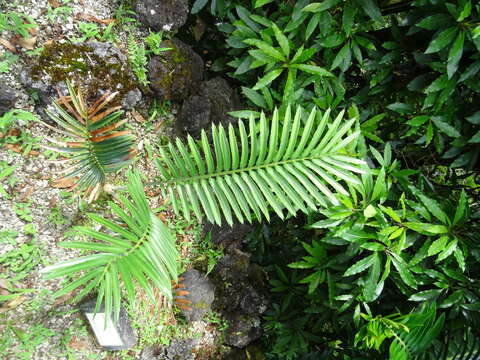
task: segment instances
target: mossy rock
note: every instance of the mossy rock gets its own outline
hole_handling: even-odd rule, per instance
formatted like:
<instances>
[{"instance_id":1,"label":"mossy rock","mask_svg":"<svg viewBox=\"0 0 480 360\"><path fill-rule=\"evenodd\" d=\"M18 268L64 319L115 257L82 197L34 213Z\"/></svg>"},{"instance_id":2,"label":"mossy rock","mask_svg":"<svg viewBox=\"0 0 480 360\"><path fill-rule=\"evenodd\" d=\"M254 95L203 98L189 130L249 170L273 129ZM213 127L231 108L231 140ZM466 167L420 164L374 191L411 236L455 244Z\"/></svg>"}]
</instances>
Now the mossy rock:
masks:
<instances>
[{"instance_id":1,"label":"mossy rock","mask_svg":"<svg viewBox=\"0 0 480 360\"><path fill-rule=\"evenodd\" d=\"M202 78L203 80L204 65L203 61L199 55L194 52L190 46L177 39L167 40L162 42L161 47L170 48L170 50L164 52L160 55L152 57L148 64L148 79L150 82L150 86L156 97L161 100L181 101L198 92Z\"/></svg>"},{"instance_id":2,"label":"mossy rock","mask_svg":"<svg viewBox=\"0 0 480 360\"><path fill-rule=\"evenodd\" d=\"M50 98L56 96L56 89L65 90L65 80L70 80L77 84L81 85L87 100L93 100L100 96L107 91L113 92L118 90L119 94L111 105L121 105L127 108L133 107L141 98L141 94L137 87L136 79L129 66L127 57L111 43L93 42L76 44L64 42L53 42L46 45L38 58L34 60L29 69L24 70L20 75L20 79L26 87L38 92L40 100L46 104L50 103Z\"/></svg>"}]
</instances>

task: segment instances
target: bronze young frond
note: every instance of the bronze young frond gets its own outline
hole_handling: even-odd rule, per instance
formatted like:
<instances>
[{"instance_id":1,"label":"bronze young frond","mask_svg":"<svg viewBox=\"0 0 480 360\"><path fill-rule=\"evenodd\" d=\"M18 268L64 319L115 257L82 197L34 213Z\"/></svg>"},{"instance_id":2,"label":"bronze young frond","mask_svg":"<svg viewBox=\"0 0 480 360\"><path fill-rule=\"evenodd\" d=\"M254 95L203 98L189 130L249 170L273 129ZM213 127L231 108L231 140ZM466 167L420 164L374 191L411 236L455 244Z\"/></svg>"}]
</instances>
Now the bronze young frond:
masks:
<instances>
[{"instance_id":1,"label":"bronze young frond","mask_svg":"<svg viewBox=\"0 0 480 360\"><path fill-rule=\"evenodd\" d=\"M188 219L192 210L198 219L202 219L204 212L209 221L220 225L223 218L231 225L235 218L242 223L253 219L252 214L258 219L265 218L269 221L271 208L279 217L284 218L284 210L294 216L298 210L307 212L321 206L338 203L334 191L349 195L339 181L343 180L352 184L360 183L354 173L364 173L365 162L353 157L345 150L359 135L358 131L351 131L355 119L343 122L343 111L331 122L330 111L320 114L315 108L311 111L305 124L302 124L302 109L298 108L293 118L289 106L282 120L276 110L270 122L262 113L258 125L252 117L246 126L241 120L236 129L230 124L227 131L222 125L212 125L212 146L203 130L200 143L195 142L189 135L186 146L178 139L161 150L161 159L156 159L161 175L161 182L166 188L176 213L181 212Z\"/></svg>"},{"instance_id":2,"label":"bronze young frond","mask_svg":"<svg viewBox=\"0 0 480 360\"><path fill-rule=\"evenodd\" d=\"M91 201L97 198L106 181L106 174L114 172L131 162L135 152L133 148L134 138L128 130L119 131L120 127L124 125L127 120L118 121L123 113L120 106L112 107L106 107L118 93L107 93L102 96L91 106L87 106L80 90L75 91L71 83L67 82L69 95L60 97L53 103L55 110L54 112L47 111L48 116L57 123L59 128L42 123L46 126L57 133L67 137L73 141L62 141L47 137L45 138L54 145L44 147L54 151L71 155L71 157L60 162L74 163L60 173L65 175L58 181L71 178L77 179L71 189L76 189L80 191L85 191L85 196Z\"/></svg>"}]
</instances>

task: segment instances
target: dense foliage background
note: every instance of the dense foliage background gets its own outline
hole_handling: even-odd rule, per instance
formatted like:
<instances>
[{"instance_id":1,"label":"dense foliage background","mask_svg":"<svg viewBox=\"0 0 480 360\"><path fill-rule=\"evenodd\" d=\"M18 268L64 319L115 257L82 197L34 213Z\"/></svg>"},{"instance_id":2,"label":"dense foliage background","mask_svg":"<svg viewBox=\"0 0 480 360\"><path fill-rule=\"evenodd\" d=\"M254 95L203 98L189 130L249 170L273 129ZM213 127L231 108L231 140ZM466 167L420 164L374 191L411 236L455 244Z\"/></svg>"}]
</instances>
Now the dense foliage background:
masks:
<instances>
[{"instance_id":1,"label":"dense foliage background","mask_svg":"<svg viewBox=\"0 0 480 360\"><path fill-rule=\"evenodd\" d=\"M364 136L358 150L374 170L372 175L363 175L360 184L349 183L349 191L342 195L339 205L302 218L274 222L260 227L251 237L250 246L260 263L268 268L274 303L266 319L267 336L264 342L270 358L409 359L417 358L474 359L480 351L478 327L480 304L478 281L479 245L478 177L480 130L479 74L480 68L480 5L468 0L449 1L426 0L410 1L341 0L309 1L208 1L196 0L192 12L210 13L223 21L216 25L224 33L227 56L217 59L212 69L225 72L240 84L242 92L253 108L268 112L281 103L280 113L290 104L299 104L308 109L314 106L336 113L346 108L350 117L359 116L357 126Z\"/></svg>"}]
</instances>

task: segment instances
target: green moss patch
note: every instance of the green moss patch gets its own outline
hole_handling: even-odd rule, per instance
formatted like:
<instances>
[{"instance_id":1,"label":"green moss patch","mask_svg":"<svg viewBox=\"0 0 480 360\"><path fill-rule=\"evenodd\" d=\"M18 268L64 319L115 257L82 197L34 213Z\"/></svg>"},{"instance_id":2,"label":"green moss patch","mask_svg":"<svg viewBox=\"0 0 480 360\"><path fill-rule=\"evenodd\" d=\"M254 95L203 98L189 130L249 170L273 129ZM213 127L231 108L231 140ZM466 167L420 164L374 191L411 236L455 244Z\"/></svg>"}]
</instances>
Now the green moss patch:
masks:
<instances>
[{"instance_id":1,"label":"green moss patch","mask_svg":"<svg viewBox=\"0 0 480 360\"><path fill-rule=\"evenodd\" d=\"M55 42L45 46L43 51L40 56L37 64L33 66L31 74L33 79L40 79L46 75L50 76L53 84L69 79L74 81L82 85L87 100L91 100L95 98L99 95L99 90L108 91L119 91L119 95L116 99L117 104L124 95L137 87L135 80L127 64L117 63L112 63L94 53L94 49L87 44L83 44L61 43Z\"/></svg>"}]
</instances>

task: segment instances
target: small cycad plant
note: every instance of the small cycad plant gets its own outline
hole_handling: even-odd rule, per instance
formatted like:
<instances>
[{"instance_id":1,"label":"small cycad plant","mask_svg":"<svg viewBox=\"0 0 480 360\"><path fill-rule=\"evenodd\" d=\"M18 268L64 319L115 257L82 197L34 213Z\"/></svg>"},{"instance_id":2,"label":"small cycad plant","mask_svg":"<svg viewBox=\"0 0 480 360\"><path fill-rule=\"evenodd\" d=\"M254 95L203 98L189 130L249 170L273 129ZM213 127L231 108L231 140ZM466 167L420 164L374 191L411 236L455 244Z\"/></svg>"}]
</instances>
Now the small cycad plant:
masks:
<instances>
[{"instance_id":1,"label":"small cycad plant","mask_svg":"<svg viewBox=\"0 0 480 360\"><path fill-rule=\"evenodd\" d=\"M70 190L77 188L90 201L95 200L101 192L106 182L106 174L115 172L132 161L135 151L133 147L134 138L128 130L119 130L128 120L119 120L123 113L120 106L107 106L119 92L106 93L90 106L87 105L80 89L75 91L71 83L67 82L69 96L60 96L53 104L55 111L47 111L48 116L59 126L55 127L43 122L43 125L57 133L73 140L71 141L61 141L45 136L52 145L44 145L43 147L50 150L72 156L60 162L73 164L60 172L65 175L58 181L74 178L78 179Z\"/></svg>"},{"instance_id":2,"label":"small cycad plant","mask_svg":"<svg viewBox=\"0 0 480 360\"><path fill-rule=\"evenodd\" d=\"M170 200L175 212L189 218L192 212L201 222L205 214L208 221L221 225L224 220L231 225L236 221L241 223L270 218L271 211L283 218L287 215L295 215L299 210L305 213L338 203L336 192L348 194L340 182L359 183L355 173L365 173L365 162L354 157L358 130L353 130L356 119L343 120L343 111L332 121L329 111L322 113L314 109L304 119L302 109L298 108L293 116L289 106L282 118L276 110L270 121L263 113L258 124L252 117L246 126L242 121L225 129L222 125L212 125L211 141L204 131L199 142L188 136L186 146L179 138L162 149L156 160L160 174L159 181L149 186L159 186ZM94 214L88 214L91 219L106 229L108 233L81 227L80 232L92 238L95 242L73 242L61 244L68 247L86 249L97 253L48 267L42 270L49 279L82 272L81 276L56 293L57 297L78 288L83 288L74 299L78 300L93 290L97 290L97 309L105 301L105 312L118 316L124 287L128 301L135 300L135 286L140 285L150 294L154 285L171 299L171 281L176 280L178 254L175 249L174 238L163 223L155 217L149 208L143 185L138 174L128 173L127 191L131 200L120 194L117 202L109 202L116 220L111 221ZM91 179L97 168L98 157L83 148L82 157L74 157L82 162L70 176ZM107 164L118 169L126 164L122 156L110 156ZM68 129L76 129L80 120L68 117L69 125L59 121L58 115L55 120ZM106 143L100 154L108 156L116 150L115 144L110 151ZM70 85L70 100L79 98ZM57 104L57 111L65 116L65 110ZM100 184L106 183L102 177Z\"/></svg>"}]
</instances>

